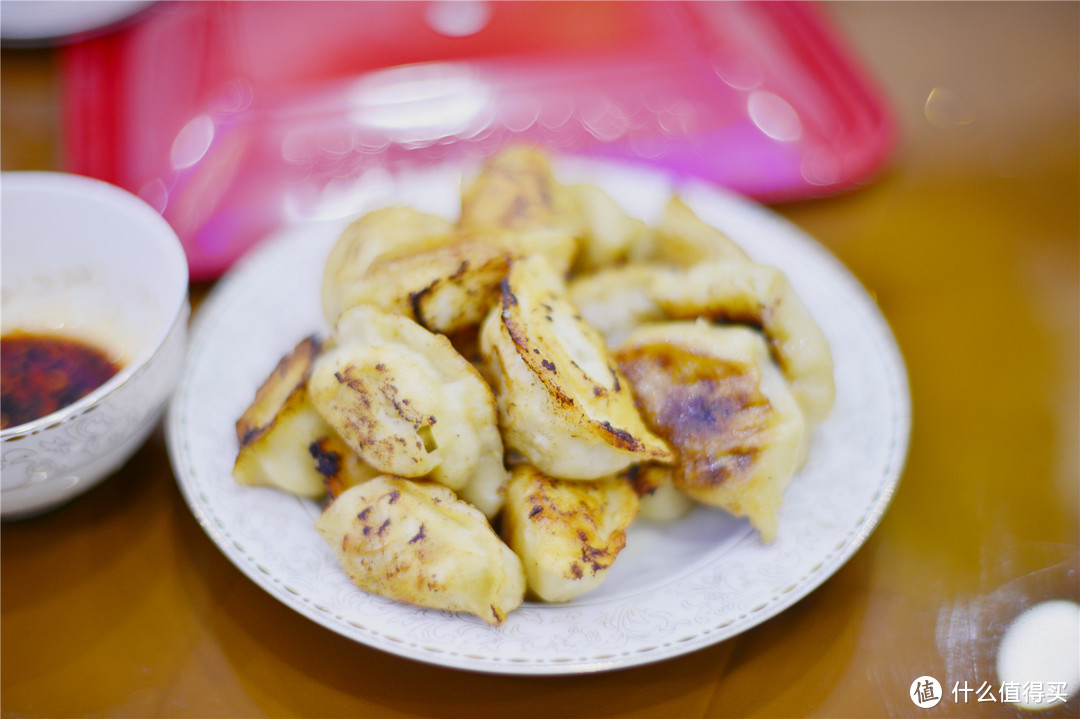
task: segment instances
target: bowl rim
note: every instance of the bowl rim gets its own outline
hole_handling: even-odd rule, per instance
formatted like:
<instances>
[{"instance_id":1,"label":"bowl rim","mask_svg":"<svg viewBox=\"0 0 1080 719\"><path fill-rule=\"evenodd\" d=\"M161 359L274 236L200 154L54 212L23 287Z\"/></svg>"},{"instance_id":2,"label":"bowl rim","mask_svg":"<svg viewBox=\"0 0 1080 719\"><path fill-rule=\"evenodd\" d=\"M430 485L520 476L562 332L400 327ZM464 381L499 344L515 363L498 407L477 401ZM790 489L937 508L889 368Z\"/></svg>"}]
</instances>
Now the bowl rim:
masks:
<instances>
[{"instance_id":1,"label":"bowl rim","mask_svg":"<svg viewBox=\"0 0 1080 719\"><path fill-rule=\"evenodd\" d=\"M175 231L162 215L142 199L125 189L102 180L81 175L56 171L2 171L0 175L0 208L8 189L37 191L60 195L75 194L100 200L117 207L124 213L134 215L139 221L156 227L158 231L150 234L154 241L159 243L182 274L181 291L169 320L142 351L107 381L79 399L53 412L30 421L0 430L0 443L6 444L60 426L94 410L103 399L122 387L134 381L160 354L179 323L186 323L190 315L190 273L186 255Z\"/></svg>"}]
</instances>

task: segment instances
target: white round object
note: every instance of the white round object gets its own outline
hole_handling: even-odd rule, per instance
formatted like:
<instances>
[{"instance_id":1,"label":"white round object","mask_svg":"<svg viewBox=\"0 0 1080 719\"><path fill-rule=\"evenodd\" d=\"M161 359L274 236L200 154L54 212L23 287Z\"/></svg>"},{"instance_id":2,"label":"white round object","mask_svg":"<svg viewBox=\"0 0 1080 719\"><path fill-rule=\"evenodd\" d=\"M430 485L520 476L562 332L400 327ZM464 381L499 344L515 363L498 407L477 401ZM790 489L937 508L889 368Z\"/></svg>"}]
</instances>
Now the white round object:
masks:
<instances>
[{"instance_id":1,"label":"white round object","mask_svg":"<svg viewBox=\"0 0 1080 719\"><path fill-rule=\"evenodd\" d=\"M1080 689L1080 606L1076 602L1064 600L1050 600L1034 605L1018 615L1006 629L998 646L997 659L997 671L1002 687L1010 687L1015 698L1012 703L1026 709L1041 709L1055 703L1064 703Z\"/></svg>"},{"instance_id":2,"label":"white round object","mask_svg":"<svg viewBox=\"0 0 1080 719\"><path fill-rule=\"evenodd\" d=\"M142 444L163 413L182 368L189 315L187 261L175 232L158 213L132 194L102 181L61 173L11 172L0 176L2 257L2 334L18 331L55 334L93 344L121 360L123 368L104 384L72 404L46 416L0 431L0 513L6 518L50 509L85 491L119 468Z\"/></svg>"}]
</instances>

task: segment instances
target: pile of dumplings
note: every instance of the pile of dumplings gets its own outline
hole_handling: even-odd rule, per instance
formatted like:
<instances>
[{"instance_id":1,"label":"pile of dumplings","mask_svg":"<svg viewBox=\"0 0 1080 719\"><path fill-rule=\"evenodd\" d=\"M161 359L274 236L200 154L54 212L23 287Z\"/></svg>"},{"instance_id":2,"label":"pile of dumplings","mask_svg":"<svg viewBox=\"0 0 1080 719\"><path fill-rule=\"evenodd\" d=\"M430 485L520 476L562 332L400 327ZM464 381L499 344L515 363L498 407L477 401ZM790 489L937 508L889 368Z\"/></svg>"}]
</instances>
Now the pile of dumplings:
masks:
<instances>
[{"instance_id":1,"label":"pile of dumplings","mask_svg":"<svg viewBox=\"0 0 1080 719\"><path fill-rule=\"evenodd\" d=\"M524 601L566 602L599 586L626 543L626 530L635 520L674 522L699 502L748 519L765 543L774 539L782 493L807 456L811 431L830 411L834 393L832 359L825 337L781 271L752 261L727 235L704 222L676 195L670 198L655 226L630 216L597 185L559 183L543 150L515 146L493 157L463 186L459 218L452 220L399 205L372 210L346 228L328 257L320 293L331 335L305 338L275 367L237 423L236 481L246 485L269 487L326 503L314 527L332 548L351 580L363 590L415 605L475 615L496 626Z\"/></svg>"}]
</instances>

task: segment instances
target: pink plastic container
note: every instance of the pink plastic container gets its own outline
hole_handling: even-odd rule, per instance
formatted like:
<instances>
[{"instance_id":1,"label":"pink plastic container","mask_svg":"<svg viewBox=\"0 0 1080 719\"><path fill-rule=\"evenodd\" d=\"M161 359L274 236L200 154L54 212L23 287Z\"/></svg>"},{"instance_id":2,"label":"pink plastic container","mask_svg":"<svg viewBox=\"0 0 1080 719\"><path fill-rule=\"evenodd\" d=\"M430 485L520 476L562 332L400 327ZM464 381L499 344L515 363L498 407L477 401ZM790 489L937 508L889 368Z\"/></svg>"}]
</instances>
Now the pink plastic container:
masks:
<instances>
[{"instance_id":1,"label":"pink plastic container","mask_svg":"<svg viewBox=\"0 0 1080 719\"><path fill-rule=\"evenodd\" d=\"M533 141L563 152L645 163L682 176L705 179L767 203L832 194L865 182L882 166L893 146L895 129L888 106L814 5L803 2L262 2L161 2L124 30L66 46L64 52L64 133L68 170L106 180L137 193L160 211L182 238L194 280L214 279L268 233L285 223L305 220L344 186L433 162L476 159L511 141Z\"/></svg>"}]
</instances>

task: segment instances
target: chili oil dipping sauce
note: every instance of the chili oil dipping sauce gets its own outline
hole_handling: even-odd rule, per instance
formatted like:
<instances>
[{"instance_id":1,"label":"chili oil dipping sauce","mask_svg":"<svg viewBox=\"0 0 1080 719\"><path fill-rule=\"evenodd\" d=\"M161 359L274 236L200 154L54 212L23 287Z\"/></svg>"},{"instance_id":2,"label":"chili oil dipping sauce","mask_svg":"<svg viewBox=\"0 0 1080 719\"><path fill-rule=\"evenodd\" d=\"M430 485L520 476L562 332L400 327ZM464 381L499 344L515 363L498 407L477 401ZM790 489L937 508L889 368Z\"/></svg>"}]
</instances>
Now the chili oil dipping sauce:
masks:
<instances>
[{"instance_id":1,"label":"chili oil dipping sauce","mask_svg":"<svg viewBox=\"0 0 1080 719\"><path fill-rule=\"evenodd\" d=\"M87 342L53 334L17 331L0 336L0 430L23 424L55 412L82 398L114 377L122 366L119 360L111 359L106 351Z\"/></svg>"},{"instance_id":2,"label":"chili oil dipping sauce","mask_svg":"<svg viewBox=\"0 0 1080 719\"><path fill-rule=\"evenodd\" d=\"M98 180L64 173L4 172L0 178L2 209L0 216L0 306L0 422L0 515L5 519L28 516L56 508L116 472L146 442L164 413L183 367L189 314L187 260L179 238L159 212L132 193Z\"/></svg>"}]
</instances>

